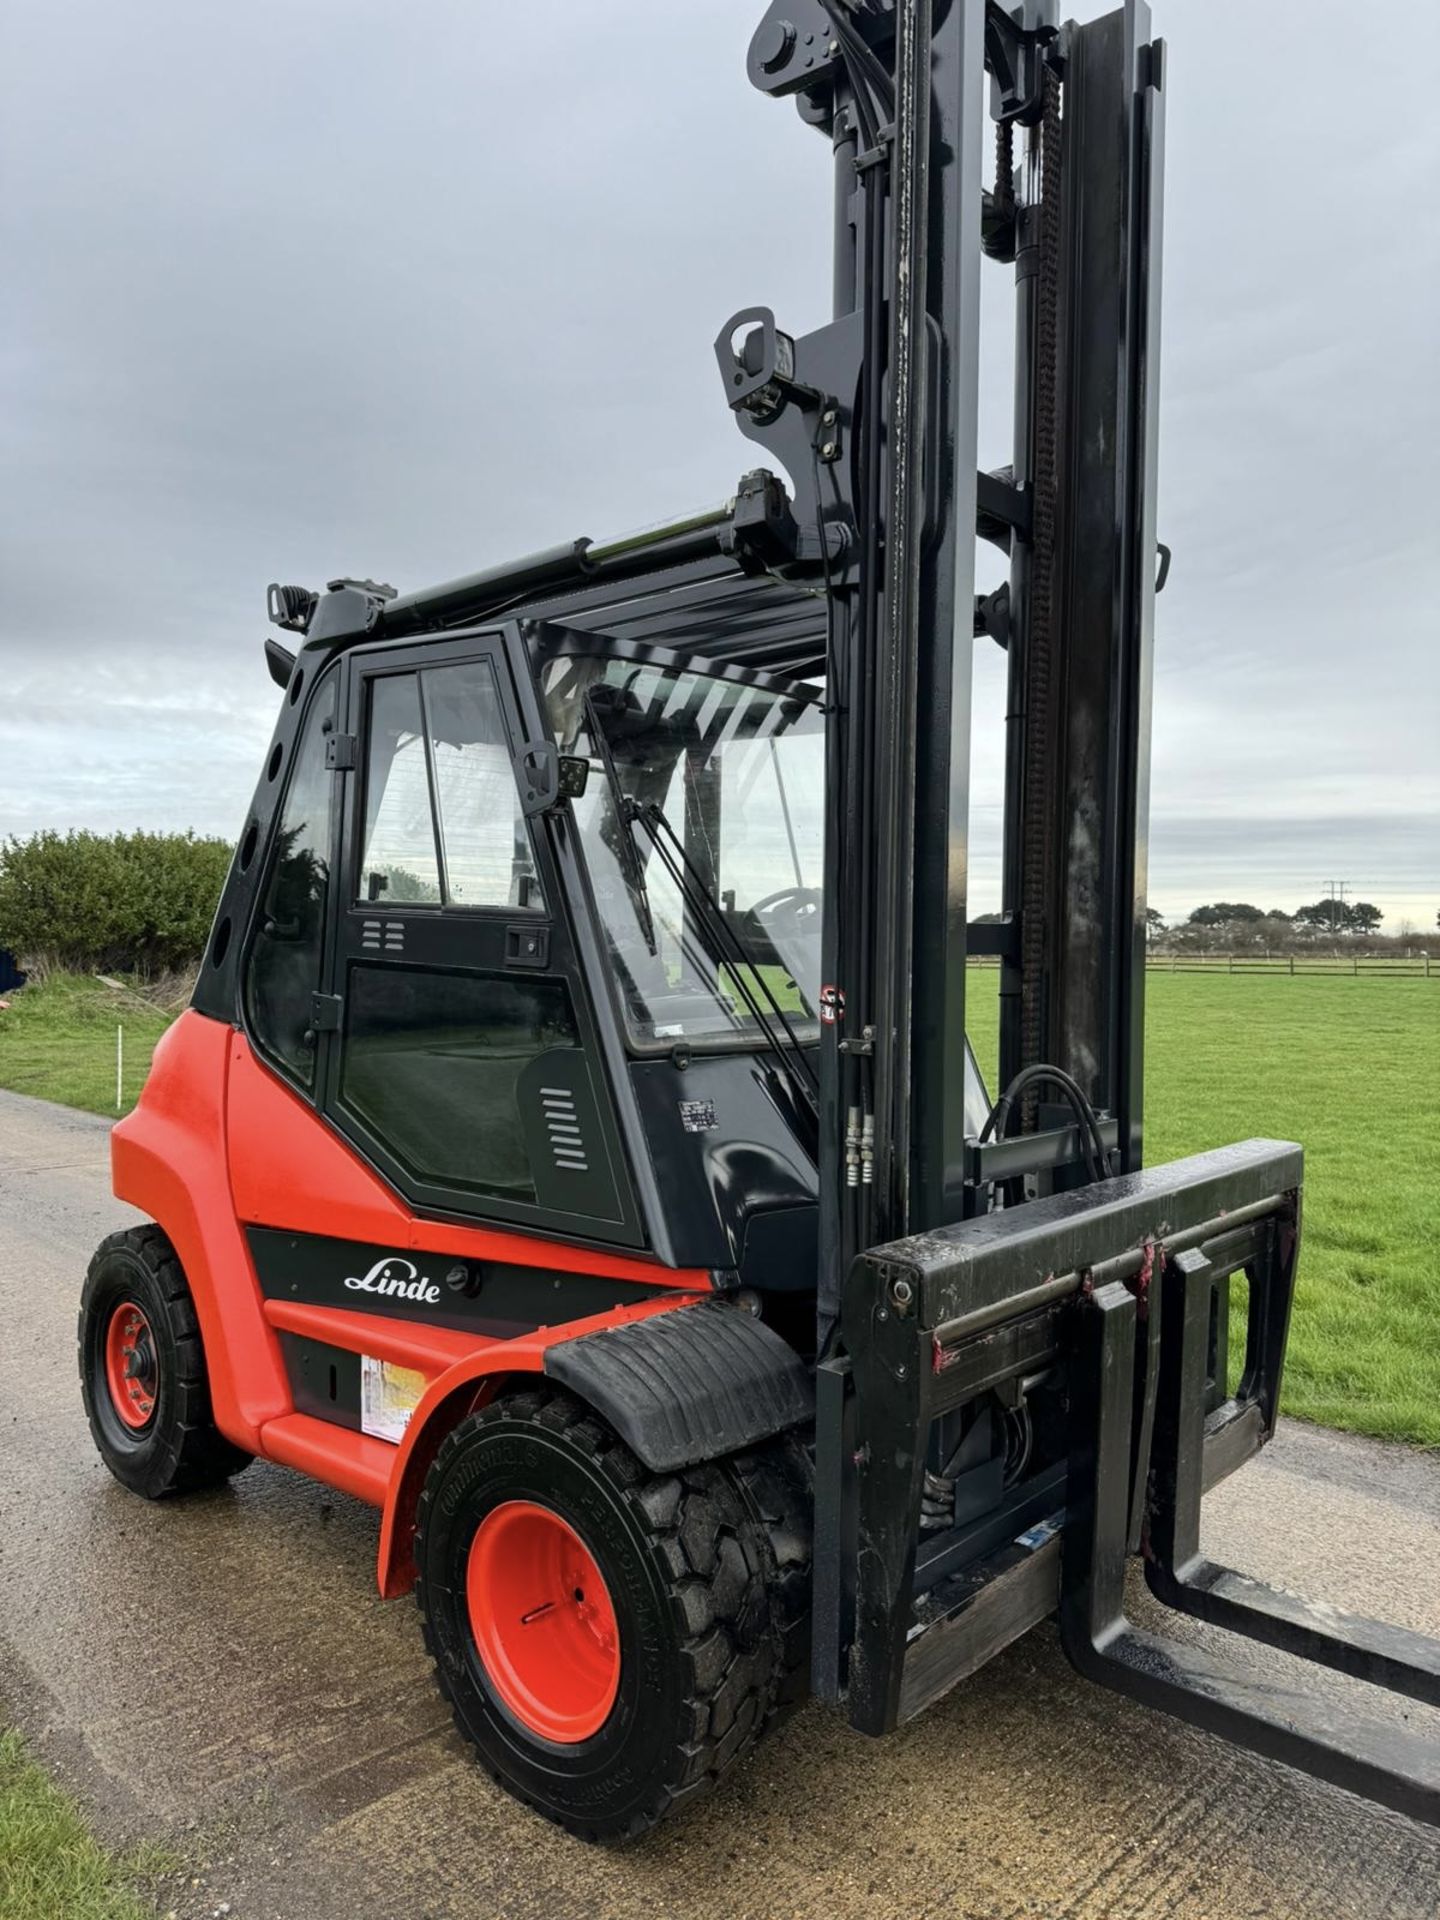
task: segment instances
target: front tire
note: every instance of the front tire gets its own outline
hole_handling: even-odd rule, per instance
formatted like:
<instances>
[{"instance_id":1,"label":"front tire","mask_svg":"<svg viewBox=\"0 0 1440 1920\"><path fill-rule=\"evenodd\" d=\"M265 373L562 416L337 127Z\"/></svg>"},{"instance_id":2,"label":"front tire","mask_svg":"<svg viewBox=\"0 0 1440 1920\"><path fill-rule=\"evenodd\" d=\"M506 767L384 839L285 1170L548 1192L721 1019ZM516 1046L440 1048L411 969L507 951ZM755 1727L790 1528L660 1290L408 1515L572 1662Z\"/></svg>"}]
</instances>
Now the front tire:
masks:
<instances>
[{"instance_id":1,"label":"front tire","mask_svg":"<svg viewBox=\"0 0 1440 1920\"><path fill-rule=\"evenodd\" d=\"M787 1651L773 1605L774 1554L750 1501L724 1463L651 1474L600 1419L566 1395L549 1391L517 1393L466 1417L444 1440L426 1480L418 1508L415 1554L426 1643L459 1728L493 1778L519 1799L581 1838L596 1841L637 1836L680 1802L714 1784L753 1744L775 1709Z\"/></svg>"},{"instance_id":2,"label":"front tire","mask_svg":"<svg viewBox=\"0 0 1440 1920\"><path fill-rule=\"evenodd\" d=\"M84 1284L78 1328L80 1374L86 1414L96 1446L113 1475L132 1492L153 1500L221 1484L248 1465L253 1457L227 1441L213 1422L203 1345L187 1281L168 1239L157 1226L146 1226L110 1235L95 1252Z\"/></svg>"}]
</instances>

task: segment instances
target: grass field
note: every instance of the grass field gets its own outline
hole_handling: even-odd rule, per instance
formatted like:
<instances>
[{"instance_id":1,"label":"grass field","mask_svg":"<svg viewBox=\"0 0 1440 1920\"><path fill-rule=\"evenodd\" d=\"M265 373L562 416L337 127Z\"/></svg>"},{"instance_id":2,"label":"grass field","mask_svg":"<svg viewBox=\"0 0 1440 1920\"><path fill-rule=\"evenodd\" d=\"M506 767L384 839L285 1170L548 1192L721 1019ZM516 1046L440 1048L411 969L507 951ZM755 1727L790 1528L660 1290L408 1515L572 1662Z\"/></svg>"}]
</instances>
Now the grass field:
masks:
<instances>
[{"instance_id":1,"label":"grass field","mask_svg":"<svg viewBox=\"0 0 1440 1920\"><path fill-rule=\"evenodd\" d=\"M1307 1152L1302 1253L1283 1398L1286 1412L1347 1430L1440 1446L1440 982L1421 978L1269 977L1151 973L1147 979L1146 1160L1153 1164L1252 1136L1297 1140ZM969 974L971 1030L982 1069L994 1088L997 973L977 968Z\"/></svg>"},{"instance_id":2,"label":"grass field","mask_svg":"<svg viewBox=\"0 0 1440 1920\"><path fill-rule=\"evenodd\" d=\"M0 1915L5 1920L145 1920L156 1913L154 1901L143 1896L139 1888L172 1868L175 1863L152 1848L122 1859L107 1853L91 1836L73 1805L28 1758L16 1734L0 1731Z\"/></svg>"},{"instance_id":3,"label":"grass field","mask_svg":"<svg viewBox=\"0 0 1440 1920\"><path fill-rule=\"evenodd\" d=\"M125 988L108 987L92 977L58 974L9 996L9 1011L0 1014L0 1087L109 1115L116 1115L117 1027L123 1028L122 1110L128 1111L138 1097L155 1044L168 1025L171 1016Z\"/></svg>"},{"instance_id":4,"label":"grass field","mask_svg":"<svg viewBox=\"0 0 1440 1920\"><path fill-rule=\"evenodd\" d=\"M1440 1031L1440 981L1397 978L1212 976L1159 972L1147 978L1147 1159L1155 1163L1255 1135L1299 1140L1307 1155L1303 1253L1285 1393L1286 1411L1338 1427L1440 1447ZM138 1092L150 1051L166 1024L165 1014L94 982L56 979L16 995L0 1022L0 1086L112 1114L115 1110L115 1026L125 1024L127 1109ZM993 1089L998 976L976 968L969 975L971 1027L981 1065Z\"/></svg>"},{"instance_id":5,"label":"grass field","mask_svg":"<svg viewBox=\"0 0 1440 1920\"><path fill-rule=\"evenodd\" d=\"M1435 982L1403 980L1181 978L1147 981L1147 1157L1159 1160L1255 1134L1296 1139L1307 1149L1301 1262L1284 1400L1287 1410L1330 1425L1440 1445L1440 993Z\"/></svg>"}]
</instances>

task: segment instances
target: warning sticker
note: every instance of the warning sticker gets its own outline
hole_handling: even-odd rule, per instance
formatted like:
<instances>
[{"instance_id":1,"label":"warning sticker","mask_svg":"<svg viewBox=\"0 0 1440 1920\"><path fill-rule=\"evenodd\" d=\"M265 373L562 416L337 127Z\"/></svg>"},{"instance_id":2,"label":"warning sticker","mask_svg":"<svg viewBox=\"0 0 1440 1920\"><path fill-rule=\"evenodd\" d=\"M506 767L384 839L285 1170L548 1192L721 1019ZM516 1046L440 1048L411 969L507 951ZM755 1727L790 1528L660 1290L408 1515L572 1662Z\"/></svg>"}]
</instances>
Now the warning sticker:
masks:
<instances>
[{"instance_id":1,"label":"warning sticker","mask_svg":"<svg viewBox=\"0 0 1440 1920\"><path fill-rule=\"evenodd\" d=\"M718 1124L714 1102L709 1100L683 1100L678 1103L683 1129L689 1133L703 1133L715 1130Z\"/></svg>"},{"instance_id":2,"label":"warning sticker","mask_svg":"<svg viewBox=\"0 0 1440 1920\"><path fill-rule=\"evenodd\" d=\"M1014 1544L1027 1551L1035 1551L1060 1531L1064 1516L1061 1514L1052 1516L1034 1525L1016 1537Z\"/></svg>"},{"instance_id":3,"label":"warning sticker","mask_svg":"<svg viewBox=\"0 0 1440 1920\"><path fill-rule=\"evenodd\" d=\"M361 1428L364 1433L395 1444L400 1442L427 1384L427 1377L420 1371L399 1366L366 1354L361 1355Z\"/></svg>"}]
</instances>

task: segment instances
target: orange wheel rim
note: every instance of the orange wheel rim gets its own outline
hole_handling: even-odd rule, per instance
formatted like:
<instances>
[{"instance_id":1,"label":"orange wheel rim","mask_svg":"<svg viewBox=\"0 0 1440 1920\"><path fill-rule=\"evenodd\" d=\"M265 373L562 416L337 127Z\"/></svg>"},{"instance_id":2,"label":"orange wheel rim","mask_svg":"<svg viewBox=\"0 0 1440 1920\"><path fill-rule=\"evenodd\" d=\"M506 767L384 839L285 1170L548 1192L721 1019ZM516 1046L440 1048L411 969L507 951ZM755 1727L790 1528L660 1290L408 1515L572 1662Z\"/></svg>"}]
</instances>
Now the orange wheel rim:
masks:
<instances>
[{"instance_id":1,"label":"orange wheel rim","mask_svg":"<svg viewBox=\"0 0 1440 1920\"><path fill-rule=\"evenodd\" d=\"M608 1719L618 1692L621 1664L618 1628L609 1589L590 1550L573 1527L555 1511L530 1501L504 1502L481 1519L469 1551L466 1580L468 1615L475 1643L491 1685L506 1709L525 1729L553 1743L574 1744L594 1736Z\"/></svg>"},{"instance_id":2,"label":"orange wheel rim","mask_svg":"<svg viewBox=\"0 0 1440 1920\"><path fill-rule=\"evenodd\" d=\"M104 1359L106 1384L114 1410L123 1424L134 1432L146 1428L153 1419L158 1388L158 1365L153 1334L147 1316L131 1301L122 1301L112 1312L106 1329Z\"/></svg>"}]
</instances>

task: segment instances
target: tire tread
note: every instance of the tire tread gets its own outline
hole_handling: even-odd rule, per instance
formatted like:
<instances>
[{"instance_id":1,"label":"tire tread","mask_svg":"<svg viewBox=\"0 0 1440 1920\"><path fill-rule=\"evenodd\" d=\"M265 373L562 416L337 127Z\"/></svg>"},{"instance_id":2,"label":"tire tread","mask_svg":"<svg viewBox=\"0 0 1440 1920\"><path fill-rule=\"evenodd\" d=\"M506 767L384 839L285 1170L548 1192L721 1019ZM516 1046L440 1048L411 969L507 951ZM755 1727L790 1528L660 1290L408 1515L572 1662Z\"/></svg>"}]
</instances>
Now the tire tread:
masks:
<instances>
[{"instance_id":1,"label":"tire tread","mask_svg":"<svg viewBox=\"0 0 1440 1920\"><path fill-rule=\"evenodd\" d=\"M496 1421L530 1420L585 1451L607 1478L643 1533L665 1585L678 1635L693 1737L677 1742L662 1785L622 1826L597 1827L557 1814L476 1755L489 1774L513 1796L584 1839L621 1840L637 1837L682 1802L710 1789L752 1746L776 1716L784 1681L785 1635L772 1593L777 1557L756 1502L730 1470L731 1462L708 1463L668 1473L650 1473L600 1418L563 1391L551 1390L510 1394L463 1418L443 1441L418 1503L415 1535L416 1588L427 1649L462 1736L469 1737L431 1628L425 1579L425 1543L437 1487L449 1463L475 1432Z\"/></svg>"},{"instance_id":2,"label":"tire tread","mask_svg":"<svg viewBox=\"0 0 1440 1920\"><path fill-rule=\"evenodd\" d=\"M219 1431L213 1420L203 1343L189 1286L172 1244L159 1226L147 1224L113 1233L100 1243L87 1270L77 1329L77 1337L87 1417L97 1448L123 1483L150 1500L180 1495L220 1485L248 1466L253 1456L232 1444ZM118 1252L130 1257L151 1282L167 1320L179 1368L173 1383L174 1413L162 1445L141 1475L130 1477L118 1472L92 1403L93 1393L104 1390L103 1382L91 1382L86 1373L86 1330L94 1295L102 1283L105 1268Z\"/></svg>"}]
</instances>

